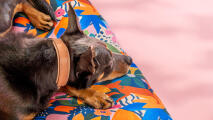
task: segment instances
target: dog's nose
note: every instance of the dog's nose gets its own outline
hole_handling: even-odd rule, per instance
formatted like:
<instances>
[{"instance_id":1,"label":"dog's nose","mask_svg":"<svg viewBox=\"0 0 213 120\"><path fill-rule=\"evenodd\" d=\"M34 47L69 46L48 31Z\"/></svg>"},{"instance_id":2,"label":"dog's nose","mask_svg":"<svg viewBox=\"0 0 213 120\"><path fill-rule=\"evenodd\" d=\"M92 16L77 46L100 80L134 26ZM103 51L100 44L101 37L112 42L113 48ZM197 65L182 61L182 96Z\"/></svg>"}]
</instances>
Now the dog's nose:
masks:
<instances>
[{"instance_id":1,"label":"dog's nose","mask_svg":"<svg viewBox=\"0 0 213 120\"><path fill-rule=\"evenodd\" d=\"M133 64L132 63L132 58L128 56L126 56L125 62L129 65Z\"/></svg>"}]
</instances>

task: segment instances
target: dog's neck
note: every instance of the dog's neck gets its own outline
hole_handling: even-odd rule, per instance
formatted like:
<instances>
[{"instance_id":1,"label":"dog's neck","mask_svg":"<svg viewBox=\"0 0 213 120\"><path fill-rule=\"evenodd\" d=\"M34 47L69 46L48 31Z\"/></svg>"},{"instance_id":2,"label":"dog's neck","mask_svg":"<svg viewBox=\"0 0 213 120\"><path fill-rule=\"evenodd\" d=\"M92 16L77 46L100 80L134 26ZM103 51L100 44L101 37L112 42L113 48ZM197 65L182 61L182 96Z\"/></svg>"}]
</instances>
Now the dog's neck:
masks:
<instances>
[{"instance_id":1,"label":"dog's neck","mask_svg":"<svg viewBox=\"0 0 213 120\"><path fill-rule=\"evenodd\" d=\"M47 66L46 68L48 69L48 67L53 70L54 68L54 74L56 74L51 76L55 76L54 77L55 83L57 83L57 87L59 88L65 85L69 81L71 81L75 79L74 72L73 59L73 55L70 47L68 42L57 39L53 39L43 40L42 39L37 41L40 41L38 42L31 40L35 42L33 46L32 44L33 47L27 48L32 51L29 53L37 53L34 57L38 56L38 59L44 60L44 62L41 62L37 65L39 66L43 66L40 68L44 68L42 67ZM37 61L36 58L35 60L33 60L29 63L33 63ZM31 45L26 45L29 46ZM65 48L67 49L64 49ZM67 54L64 54L65 53Z\"/></svg>"},{"instance_id":2,"label":"dog's neck","mask_svg":"<svg viewBox=\"0 0 213 120\"><path fill-rule=\"evenodd\" d=\"M70 58L69 51L67 47L64 42L60 39L53 39L53 44L55 48L57 54L58 68L57 80L56 81L58 88L60 88L66 85L68 81L70 70Z\"/></svg>"},{"instance_id":3,"label":"dog's neck","mask_svg":"<svg viewBox=\"0 0 213 120\"><path fill-rule=\"evenodd\" d=\"M57 57L52 41L48 40L45 40L27 48L22 48L19 44L14 42L20 41L25 38L29 38L29 36L25 37L23 36L25 35L16 34L12 34L11 32L10 36L4 37L4 39L0 38L1 43L0 50L0 68L6 73L7 73L5 77L9 76L8 80L10 85L11 83L11 88L15 87L14 88L18 93L25 92L27 91L26 96L29 95L33 94L35 98L39 100L41 98L36 98L41 94L46 95L49 91L53 91L57 90L56 80L57 76ZM35 91L35 87L41 89L40 91ZM25 98L25 95L21 97ZM10 82L11 81L16 81L14 82ZM43 87L46 89L42 89Z\"/></svg>"}]
</instances>

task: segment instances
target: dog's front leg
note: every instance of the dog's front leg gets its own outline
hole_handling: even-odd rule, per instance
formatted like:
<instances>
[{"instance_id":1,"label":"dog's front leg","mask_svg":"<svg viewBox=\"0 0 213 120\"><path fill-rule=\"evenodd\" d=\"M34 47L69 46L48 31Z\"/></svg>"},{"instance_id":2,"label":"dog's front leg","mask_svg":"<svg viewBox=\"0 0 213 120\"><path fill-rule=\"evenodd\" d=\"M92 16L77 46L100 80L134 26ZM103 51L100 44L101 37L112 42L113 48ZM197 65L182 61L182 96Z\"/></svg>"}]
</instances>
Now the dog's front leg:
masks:
<instances>
[{"instance_id":1,"label":"dog's front leg","mask_svg":"<svg viewBox=\"0 0 213 120\"><path fill-rule=\"evenodd\" d=\"M91 106L97 109L106 109L110 108L114 105L114 101L109 96L104 93L96 91L90 88L84 89L76 89L69 86L65 86L63 89L62 87L63 91L64 91L71 96L73 96L77 97L81 99L86 103Z\"/></svg>"},{"instance_id":2,"label":"dog's front leg","mask_svg":"<svg viewBox=\"0 0 213 120\"><path fill-rule=\"evenodd\" d=\"M36 9L30 4L28 2L24 2L23 4L22 2L22 10L28 17L29 18L31 23L37 28L42 30L46 30L46 31L51 29L52 28L54 24L53 25L53 21L50 16L43 13Z\"/></svg>"}]
</instances>

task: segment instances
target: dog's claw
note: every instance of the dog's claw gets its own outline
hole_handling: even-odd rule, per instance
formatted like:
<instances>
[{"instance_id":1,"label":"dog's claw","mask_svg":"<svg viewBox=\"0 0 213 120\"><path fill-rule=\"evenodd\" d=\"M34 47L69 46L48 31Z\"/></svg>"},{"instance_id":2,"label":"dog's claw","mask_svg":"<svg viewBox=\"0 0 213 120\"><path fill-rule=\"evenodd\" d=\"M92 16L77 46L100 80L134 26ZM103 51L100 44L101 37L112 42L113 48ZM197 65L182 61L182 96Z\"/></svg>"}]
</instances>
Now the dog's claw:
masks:
<instances>
[{"instance_id":1,"label":"dog's claw","mask_svg":"<svg viewBox=\"0 0 213 120\"><path fill-rule=\"evenodd\" d=\"M41 13L37 15L33 15L29 16L29 18L32 24L37 28L43 30L48 31L52 29L54 25L53 20L52 22L51 17L43 13Z\"/></svg>"},{"instance_id":2,"label":"dog's claw","mask_svg":"<svg viewBox=\"0 0 213 120\"><path fill-rule=\"evenodd\" d=\"M85 99L84 98L84 102L97 109L106 109L110 108L114 105L114 101L110 98L112 97L110 97L104 93L98 92L97 91L94 95Z\"/></svg>"}]
</instances>

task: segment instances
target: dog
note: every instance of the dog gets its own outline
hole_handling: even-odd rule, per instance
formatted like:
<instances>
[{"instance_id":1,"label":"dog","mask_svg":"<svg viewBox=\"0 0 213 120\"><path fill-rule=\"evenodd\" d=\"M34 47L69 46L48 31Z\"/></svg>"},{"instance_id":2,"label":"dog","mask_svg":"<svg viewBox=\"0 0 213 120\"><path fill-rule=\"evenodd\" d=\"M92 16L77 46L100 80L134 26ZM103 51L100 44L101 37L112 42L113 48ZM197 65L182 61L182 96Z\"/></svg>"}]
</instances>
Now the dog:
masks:
<instances>
[{"instance_id":1,"label":"dog","mask_svg":"<svg viewBox=\"0 0 213 120\"><path fill-rule=\"evenodd\" d=\"M19 12L24 12L29 18L33 25L37 28L44 30L50 30L53 26L53 22L56 21L56 18L53 11L51 6L45 1L47 0L0 0L0 22L0 36L4 36L10 29L11 31L12 21L12 20L15 14Z\"/></svg>"},{"instance_id":2,"label":"dog","mask_svg":"<svg viewBox=\"0 0 213 120\"><path fill-rule=\"evenodd\" d=\"M16 13L20 12L24 12L29 18L34 26L40 29L45 30L50 30L53 26L53 22L57 20L56 19L54 13L54 12L49 4L44 0L0 0L0 29L0 42L2 42L7 42L3 40L9 40L7 44L15 44L10 41L17 42L19 42L15 40L18 35L19 39L23 38L21 37L23 36L27 37L27 35L21 34L14 35L11 30L12 25L12 21ZM0 103L0 119L3 120L19 120L17 119L26 120L30 119L35 115L31 114L27 114L29 113L25 109L18 111L17 111L16 107L12 108L9 108L17 105L10 105L12 104L16 104L17 102L16 101L20 98L20 94L19 97L11 97L16 94L14 94L10 92L7 88L12 89L16 89L16 87L12 85L10 85L14 87L8 87L7 84L3 87L2 87L4 83L2 79L5 79L3 74L2 76L2 70L1 73L0 77L1 81L1 85L0 91L1 97L4 97ZM2 46L2 48L6 47L8 46ZM1 71L3 67L0 67ZM11 35L12 36L7 36L7 35ZM13 90L11 91L16 91L17 90ZM4 93L6 90L6 94ZM3 44L0 45L4 45L4 43ZM2 50L1 53L3 52ZM14 103L12 102L15 101Z\"/></svg>"},{"instance_id":3,"label":"dog","mask_svg":"<svg viewBox=\"0 0 213 120\"><path fill-rule=\"evenodd\" d=\"M82 99L86 103L91 106L97 109L105 109L109 108L113 106L114 102L107 94L101 93L88 87L97 82L115 79L124 75L129 71L129 67L132 63L132 58L128 56L114 53L109 50L104 42L94 38L89 37L80 30L79 23L73 8L72 8L70 4L70 9L68 13L69 19L68 27L65 33L61 38L66 43L71 47L74 64L71 68L71 70L76 72L71 72L73 79L69 80L67 86L65 86L63 90L71 96L74 96Z\"/></svg>"},{"instance_id":4,"label":"dog","mask_svg":"<svg viewBox=\"0 0 213 120\"><path fill-rule=\"evenodd\" d=\"M0 119L5 120L30 120L34 118L37 113L45 109L48 105L49 100L54 92L58 91L56 80L58 72L57 55L52 39L48 38L36 38L33 36L22 33L14 33L4 28L5 31L0 39L0 97L2 98L0 102ZM69 24L65 33L61 38L67 47L70 54L70 71L68 81L66 85L60 89L69 94L80 98L88 104L96 108L103 109L110 108L113 104L113 100L108 96L106 94L95 91L89 88L92 85L96 82L102 80L110 80L114 78L120 77L127 73L129 67L132 61L130 57L113 53L109 51L104 43L94 38L86 37L77 25L76 16L70 4L69 17Z\"/></svg>"}]
</instances>

